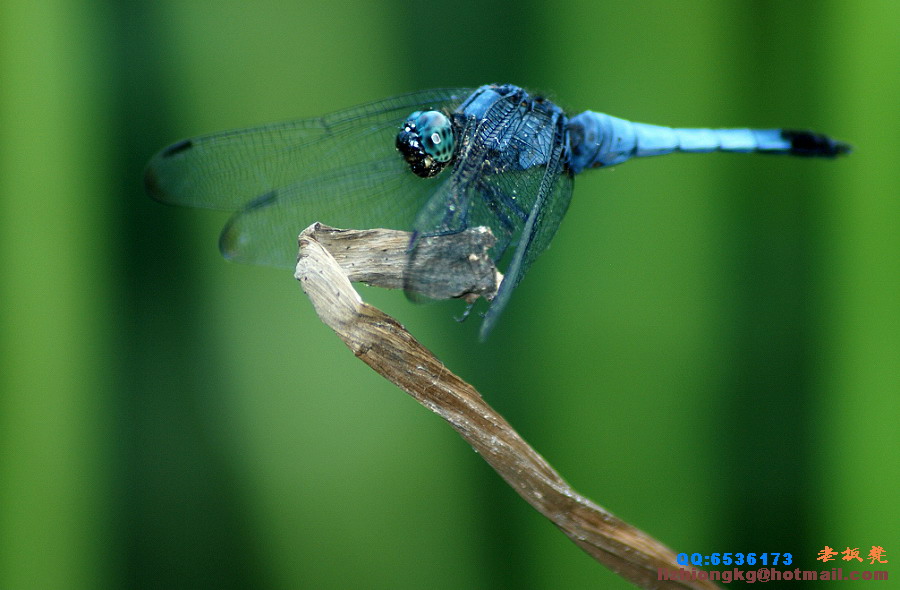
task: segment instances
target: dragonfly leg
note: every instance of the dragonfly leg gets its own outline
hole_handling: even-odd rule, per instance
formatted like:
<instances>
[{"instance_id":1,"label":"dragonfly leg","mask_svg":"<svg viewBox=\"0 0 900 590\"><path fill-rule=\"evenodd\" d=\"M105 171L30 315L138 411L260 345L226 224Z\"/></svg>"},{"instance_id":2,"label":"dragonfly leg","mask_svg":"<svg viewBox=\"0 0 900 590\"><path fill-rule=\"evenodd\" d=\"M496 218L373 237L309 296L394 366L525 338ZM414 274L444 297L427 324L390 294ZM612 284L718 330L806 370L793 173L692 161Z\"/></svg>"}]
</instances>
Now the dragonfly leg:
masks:
<instances>
[{"instance_id":1,"label":"dragonfly leg","mask_svg":"<svg viewBox=\"0 0 900 590\"><path fill-rule=\"evenodd\" d=\"M475 302L472 302L467 304L465 309L461 317L454 317L455 320L460 323L464 322L468 318L471 313L472 309L474 308Z\"/></svg>"}]
</instances>

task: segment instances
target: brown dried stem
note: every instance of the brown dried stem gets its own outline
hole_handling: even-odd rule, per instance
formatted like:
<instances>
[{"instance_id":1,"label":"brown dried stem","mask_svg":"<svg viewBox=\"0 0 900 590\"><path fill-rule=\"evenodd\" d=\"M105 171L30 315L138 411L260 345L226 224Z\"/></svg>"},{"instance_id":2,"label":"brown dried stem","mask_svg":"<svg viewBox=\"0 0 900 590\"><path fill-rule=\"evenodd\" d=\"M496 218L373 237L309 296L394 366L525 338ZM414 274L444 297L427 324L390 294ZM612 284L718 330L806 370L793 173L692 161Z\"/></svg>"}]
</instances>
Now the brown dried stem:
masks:
<instances>
[{"instance_id":1,"label":"brown dried stem","mask_svg":"<svg viewBox=\"0 0 900 590\"><path fill-rule=\"evenodd\" d=\"M478 391L451 372L395 320L364 302L350 284L350 279L387 287L411 286L412 278L403 272L409 268L408 253L409 234L390 230L335 230L315 223L300 235L300 254L295 275L323 322L330 326L358 358L432 411L444 418L525 500L557 526L583 550L615 572L642 588L718 588L713 582L695 580L659 580L658 569L678 570L674 553L664 545L574 491L540 454L528 445L504 419L484 401ZM492 242L479 227L467 236L454 235L433 238L436 250L415 248L420 263L433 270L433 277L463 276L466 266L472 270L470 278L445 289L444 295L471 299L478 296L492 297L500 278L486 253ZM434 295L431 278L418 286Z\"/></svg>"}]
</instances>

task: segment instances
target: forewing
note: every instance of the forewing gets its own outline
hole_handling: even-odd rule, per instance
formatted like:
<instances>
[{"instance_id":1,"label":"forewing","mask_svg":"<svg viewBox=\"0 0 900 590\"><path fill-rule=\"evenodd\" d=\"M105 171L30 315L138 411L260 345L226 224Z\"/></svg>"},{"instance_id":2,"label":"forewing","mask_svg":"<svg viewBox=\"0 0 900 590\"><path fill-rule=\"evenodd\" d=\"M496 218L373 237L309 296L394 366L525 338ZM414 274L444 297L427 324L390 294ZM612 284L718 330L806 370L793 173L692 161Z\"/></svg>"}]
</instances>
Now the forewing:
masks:
<instances>
[{"instance_id":1,"label":"forewing","mask_svg":"<svg viewBox=\"0 0 900 590\"><path fill-rule=\"evenodd\" d=\"M470 92L465 89L438 89L408 94L351 108L320 117L206 135L182 141L165 148L152 159L145 172L145 183L150 194L159 201L190 206L237 211L253 199L279 189L301 185L313 188L317 177L326 177L332 181L339 176L336 172L344 168L358 168L396 155L394 137L402 122L413 111L423 109L455 109Z\"/></svg>"},{"instance_id":2,"label":"forewing","mask_svg":"<svg viewBox=\"0 0 900 590\"><path fill-rule=\"evenodd\" d=\"M541 175L533 174L526 185L530 190L519 200L530 207L510 262L506 269L504 279L485 316L480 332L480 337L483 341L493 328L495 323L507 304L513 291L536 258L549 246L568 207L572 195L573 181L572 177L561 161L562 145L554 147L554 152L547 167L533 168L527 172L540 171Z\"/></svg>"},{"instance_id":3,"label":"forewing","mask_svg":"<svg viewBox=\"0 0 900 590\"><path fill-rule=\"evenodd\" d=\"M321 117L214 134L183 141L161 151L151 160L144 177L149 192L160 201L182 205L237 211L221 234L220 247L225 257L243 262L287 267L294 263L297 233L316 220L335 226L355 228L384 227L410 230L414 215L436 183L414 176L395 147L395 135L410 112L423 109L454 110L469 93L465 88L423 91L355 107Z\"/></svg>"}]
</instances>

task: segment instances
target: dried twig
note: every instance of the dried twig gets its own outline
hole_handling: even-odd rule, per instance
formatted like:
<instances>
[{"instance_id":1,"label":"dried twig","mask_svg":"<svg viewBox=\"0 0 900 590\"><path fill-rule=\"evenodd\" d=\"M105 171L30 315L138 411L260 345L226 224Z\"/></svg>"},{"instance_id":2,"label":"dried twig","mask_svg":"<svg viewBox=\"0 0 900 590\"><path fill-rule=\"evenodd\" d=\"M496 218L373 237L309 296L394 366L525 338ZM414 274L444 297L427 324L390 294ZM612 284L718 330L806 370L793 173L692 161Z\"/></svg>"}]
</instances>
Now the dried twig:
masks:
<instances>
[{"instance_id":1,"label":"dried twig","mask_svg":"<svg viewBox=\"0 0 900 590\"><path fill-rule=\"evenodd\" d=\"M389 287L420 288L431 295L473 298L479 296L492 297L499 279L486 253L492 242L480 228L463 237L458 234L433 238L434 248L416 248L416 262L433 271L422 280L417 272L407 274L409 234L390 230L344 231L315 224L300 234L300 256L295 274L323 322L330 326L353 352L376 371L447 421L524 499L555 524L582 549L615 572L643 588L718 588L712 582L695 580L659 580L659 569L678 570L673 551L574 491L539 453L530 447L473 387L452 373L394 319L362 301L349 282L353 280ZM454 281L434 281L434 277L451 277ZM466 280L455 280L466 274Z\"/></svg>"}]
</instances>

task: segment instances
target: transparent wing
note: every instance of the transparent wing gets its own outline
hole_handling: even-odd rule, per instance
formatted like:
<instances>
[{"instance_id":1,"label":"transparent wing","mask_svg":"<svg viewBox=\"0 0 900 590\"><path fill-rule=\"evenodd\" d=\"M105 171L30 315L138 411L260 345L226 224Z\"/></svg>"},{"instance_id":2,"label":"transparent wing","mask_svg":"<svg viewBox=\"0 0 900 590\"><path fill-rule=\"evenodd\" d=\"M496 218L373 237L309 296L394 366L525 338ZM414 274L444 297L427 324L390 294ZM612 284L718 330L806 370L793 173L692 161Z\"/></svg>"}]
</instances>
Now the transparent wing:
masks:
<instances>
[{"instance_id":1,"label":"transparent wing","mask_svg":"<svg viewBox=\"0 0 900 590\"><path fill-rule=\"evenodd\" d=\"M232 216L220 236L220 250L226 258L240 262L291 268L296 262L298 233L305 227L316 220L335 227L363 229L380 227L405 230L412 229L416 213L441 183L440 178L423 179L412 174L400 155L394 152L387 158L328 171L315 177L262 195Z\"/></svg>"},{"instance_id":2,"label":"transparent wing","mask_svg":"<svg viewBox=\"0 0 900 590\"><path fill-rule=\"evenodd\" d=\"M354 107L325 116L218 133L185 140L163 149L150 162L145 173L145 182L151 195L160 201L188 206L230 210L240 209L251 200L272 190L310 180L341 168L380 160L387 154L395 154L394 135L410 112L423 108L455 108L470 92L464 89L443 89L417 92Z\"/></svg>"},{"instance_id":3,"label":"transparent wing","mask_svg":"<svg viewBox=\"0 0 900 590\"><path fill-rule=\"evenodd\" d=\"M418 92L358 106L318 118L294 121L203 136L176 143L158 153L150 162L144 175L148 192L159 201L181 205L236 211L223 233L220 244L225 256L239 261L280 266L291 266L296 249L296 236L303 227L316 220L337 226L363 228L377 226L410 229L414 215L436 183L415 177L395 149L395 135L410 112L424 109L453 110L472 92L465 89L444 89Z\"/></svg>"},{"instance_id":4,"label":"transparent wing","mask_svg":"<svg viewBox=\"0 0 900 590\"><path fill-rule=\"evenodd\" d=\"M563 142L558 140L526 141L514 149L514 157L495 168L485 164L481 153L476 153L467 161L459 161L450 177L432 192L427 202L418 212L414 226L416 233L423 236L457 232L470 227L489 226L498 240L491 254L498 263L510 245L517 244L505 272L505 277L485 316L480 338L485 339L508 302L512 292L539 254L548 247L568 207L572 194L573 178L562 162ZM526 167L512 165L524 162L545 162ZM479 166L477 171L470 170L468 166Z\"/></svg>"},{"instance_id":5,"label":"transparent wing","mask_svg":"<svg viewBox=\"0 0 900 590\"><path fill-rule=\"evenodd\" d=\"M504 279L485 316L480 331L480 337L483 341L490 332L507 304L513 291L536 258L549 246L568 207L572 195L573 181L571 174L562 163L562 143L554 147L548 166L528 169L527 182L510 178L510 174L505 175L501 184L512 183L512 187L506 186L507 195L514 189L519 191L517 201L529 212L521 228L511 260L505 271Z\"/></svg>"},{"instance_id":6,"label":"transparent wing","mask_svg":"<svg viewBox=\"0 0 900 590\"><path fill-rule=\"evenodd\" d=\"M554 119L547 113L531 114L529 119L506 114L499 123L468 120L460 133L461 137L470 138L462 155L454 164L450 180L435 191L416 217L414 228L418 235L432 235L456 232L470 227L489 226L497 240L493 255L498 261L508 246L521 232L536 202L540 199L549 163L558 167L558 159L554 160ZM483 125L508 128L504 132L513 138L499 150L489 134L475 128ZM550 174L558 174L554 167Z\"/></svg>"}]
</instances>

